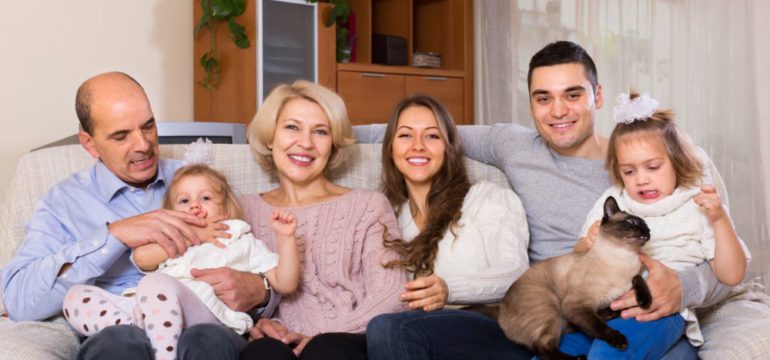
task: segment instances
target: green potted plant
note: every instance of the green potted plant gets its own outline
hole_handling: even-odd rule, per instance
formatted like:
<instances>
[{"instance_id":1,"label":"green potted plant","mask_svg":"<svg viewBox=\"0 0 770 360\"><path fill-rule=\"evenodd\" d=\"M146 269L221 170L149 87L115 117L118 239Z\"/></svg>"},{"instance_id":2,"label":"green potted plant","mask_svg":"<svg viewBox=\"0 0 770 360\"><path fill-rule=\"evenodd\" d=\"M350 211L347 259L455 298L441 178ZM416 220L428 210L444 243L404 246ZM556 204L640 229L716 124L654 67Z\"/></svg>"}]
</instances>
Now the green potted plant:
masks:
<instances>
[{"instance_id":1,"label":"green potted plant","mask_svg":"<svg viewBox=\"0 0 770 360\"><path fill-rule=\"evenodd\" d=\"M325 22L326 27L336 24L336 58L339 63L349 54L345 55L345 49L349 46L348 41L348 30L346 26L348 22L348 17L350 13L350 6L348 0L307 0L308 3L312 3L325 2L334 5Z\"/></svg>"},{"instance_id":2,"label":"green potted plant","mask_svg":"<svg viewBox=\"0 0 770 360\"><path fill-rule=\"evenodd\" d=\"M245 12L246 6L246 0L201 0L200 3L202 14L200 19L194 29L194 37L197 36L202 29L207 28L211 37L211 49L202 55L199 61L200 65L204 69L206 74L199 84L209 89L217 89L222 69L221 64L217 58L217 27L222 23L226 23L235 44L240 48L247 48L251 45L249 39L245 32L245 28L236 21L236 18Z\"/></svg>"}]
</instances>

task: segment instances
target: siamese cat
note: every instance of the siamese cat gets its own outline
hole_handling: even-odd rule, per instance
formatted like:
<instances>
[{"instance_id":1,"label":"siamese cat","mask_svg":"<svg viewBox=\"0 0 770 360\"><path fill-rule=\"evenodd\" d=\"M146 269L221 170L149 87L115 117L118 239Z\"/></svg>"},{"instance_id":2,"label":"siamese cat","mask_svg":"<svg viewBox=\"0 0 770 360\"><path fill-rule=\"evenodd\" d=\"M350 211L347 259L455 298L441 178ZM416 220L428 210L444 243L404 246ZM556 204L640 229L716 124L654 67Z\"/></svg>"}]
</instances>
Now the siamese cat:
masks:
<instances>
[{"instance_id":1,"label":"siamese cat","mask_svg":"<svg viewBox=\"0 0 770 360\"><path fill-rule=\"evenodd\" d=\"M499 307L498 322L509 339L530 348L541 359L584 359L584 356L571 356L561 352L558 347L565 321L588 335L605 341L615 348L622 349L627 348L627 340L621 333L607 326L604 321L620 314L609 309L609 304L633 287L640 307L647 309L652 300L648 287L641 276L642 264L639 258L640 249L650 237L650 231L643 219L621 211L613 197L609 197L604 204L604 214L595 244L586 252L566 254L537 263L529 269L509 288Z\"/></svg>"}]
</instances>

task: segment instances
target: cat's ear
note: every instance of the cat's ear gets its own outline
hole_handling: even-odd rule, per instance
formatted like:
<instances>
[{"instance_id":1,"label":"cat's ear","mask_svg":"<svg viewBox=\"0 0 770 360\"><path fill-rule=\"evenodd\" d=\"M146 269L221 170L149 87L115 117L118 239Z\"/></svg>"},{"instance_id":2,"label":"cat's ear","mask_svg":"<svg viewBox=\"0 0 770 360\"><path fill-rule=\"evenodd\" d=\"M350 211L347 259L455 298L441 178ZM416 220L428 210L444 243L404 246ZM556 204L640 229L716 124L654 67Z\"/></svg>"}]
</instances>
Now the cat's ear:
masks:
<instances>
[{"instance_id":1,"label":"cat's ear","mask_svg":"<svg viewBox=\"0 0 770 360\"><path fill-rule=\"evenodd\" d=\"M610 196L606 200L604 204L604 217L602 222L611 217L617 213L621 211L614 197Z\"/></svg>"}]
</instances>

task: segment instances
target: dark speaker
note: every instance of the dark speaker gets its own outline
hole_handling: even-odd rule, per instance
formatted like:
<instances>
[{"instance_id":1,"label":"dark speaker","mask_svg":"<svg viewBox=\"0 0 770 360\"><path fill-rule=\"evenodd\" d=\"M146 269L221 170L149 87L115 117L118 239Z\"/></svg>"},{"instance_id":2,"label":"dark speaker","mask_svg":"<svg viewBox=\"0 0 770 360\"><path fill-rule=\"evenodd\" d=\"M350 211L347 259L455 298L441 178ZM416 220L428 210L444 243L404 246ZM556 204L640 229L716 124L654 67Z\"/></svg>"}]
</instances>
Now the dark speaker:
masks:
<instances>
[{"instance_id":1,"label":"dark speaker","mask_svg":"<svg viewBox=\"0 0 770 360\"><path fill-rule=\"evenodd\" d=\"M391 65L407 65L408 60L407 51L407 42L404 38L396 36L379 34L374 33L372 40L372 63Z\"/></svg>"}]
</instances>

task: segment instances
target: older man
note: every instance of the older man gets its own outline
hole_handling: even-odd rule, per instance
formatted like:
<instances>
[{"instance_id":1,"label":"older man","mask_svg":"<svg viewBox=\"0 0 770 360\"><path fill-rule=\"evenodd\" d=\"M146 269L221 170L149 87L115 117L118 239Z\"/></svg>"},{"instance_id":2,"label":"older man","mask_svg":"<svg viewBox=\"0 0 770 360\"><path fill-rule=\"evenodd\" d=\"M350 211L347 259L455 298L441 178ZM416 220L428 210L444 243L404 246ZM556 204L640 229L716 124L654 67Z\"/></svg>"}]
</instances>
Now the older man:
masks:
<instances>
[{"instance_id":1,"label":"older man","mask_svg":"<svg viewBox=\"0 0 770 360\"><path fill-rule=\"evenodd\" d=\"M97 161L90 169L74 174L53 187L37 205L27 228L26 237L17 254L1 272L4 300L10 318L19 321L45 319L60 313L65 292L74 284L93 284L116 294L137 285L142 275L129 260L131 249L149 243L158 243L172 257L185 252L188 244L200 244L199 234L220 234L215 226L184 212L159 209L162 198L179 162L159 158L159 149L156 122L146 95L140 84L124 73L113 72L95 76L82 84L77 92L76 109L81 128L79 138L82 145ZM78 358L153 359L154 355L149 341L142 330L133 326L122 325L107 328L83 343ZM211 283L220 299L233 309L245 311L262 304L269 297L259 276L227 269L212 269L198 272L199 280ZM246 341L224 327L200 324L185 331L179 343L179 358L236 358Z\"/></svg>"}]
</instances>

